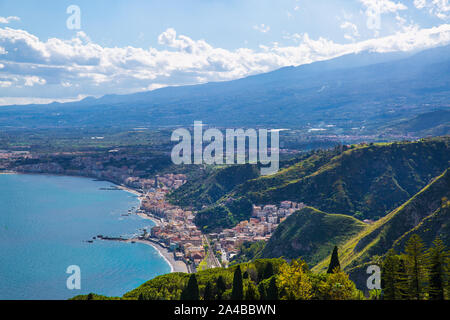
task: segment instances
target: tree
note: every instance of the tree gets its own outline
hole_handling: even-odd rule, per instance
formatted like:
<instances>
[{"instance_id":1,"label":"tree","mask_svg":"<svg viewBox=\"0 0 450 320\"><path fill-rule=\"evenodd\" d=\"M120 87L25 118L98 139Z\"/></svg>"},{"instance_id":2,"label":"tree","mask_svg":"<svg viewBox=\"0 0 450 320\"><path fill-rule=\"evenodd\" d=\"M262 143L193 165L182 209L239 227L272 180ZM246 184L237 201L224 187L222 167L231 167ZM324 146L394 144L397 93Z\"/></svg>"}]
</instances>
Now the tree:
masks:
<instances>
[{"instance_id":1,"label":"tree","mask_svg":"<svg viewBox=\"0 0 450 320\"><path fill-rule=\"evenodd\" d=\"M338 250L337 246L335 246L332 253L331 257L330 262L327 273L332 273L336 271L336 268L340 269L340 264L338 256Z\"/></svg>"},{"instance_id":2,"label":"tree","mask_svg":"<svg viewBox=\"0 0 450 320\"><path fill-rule=\"evenodd\" d=\"M226 285L224 280L222 276L219 276L217 279L216 284L218 300L222 300L222 296L226 289Z\"/></svg>"},{"instance_id":3,"label":"tree","mask_svg":"<svg viewBox=\"0 0 450 320\"><path fill-rule=\"evenodd\" d=\"M278 288L276 282L276 278L273 276L270 280L269 286L267 290L267 300L277 300L279 299L278 292Z\"/></svg>"},{"instance_id":4,"label":"tree","mask_svg":"<svg viewBox=\"0 0 450 320\"><path fill-rule=\"evenodd\" d=\"M347 300L355 298L357 291L355 285L349 278L347 274L341 271L339 271L327 275L327 280L320 285L319 290L321 292L321 296L328 300Z\"/></svg>"},{"instance_id":5,"label":"tree","mask_svg":"<svg viewBox=\"0 0 450 320\"><path fill-rule=\"evenodd\" d=\"M282 299L296 300L309 300L312 296L312 285L309 276L307 272L308 268L306 263L300 259L292 260L290 264L283 264L280 266L280 270L278 278L279 280L279 288L285 292L285 296L282 297Z\"/></svg>"},{"instance_id":6,"label":"tree","mask_svg":"<svg viewBox=\"0 0 450 320\"><path fill-rule=\"evenodd\" d=\"M388 300L396 300L401 299L401 293L399 290L399 279L400 261L398 256L392 248L387 253L385 258L382 264L381 283L383 291L383 299Z\"/></svg>"},{"instance_id":7,"label":"tree","mask_svg":"<svg viewBox=\"0 0 450 320\"><path fill-rule=\"evenodd\" d=\"M408 278L408 282L409 298L419 300L423 298L424 285L426 278L426 258L424 249L424 245L421 238L417 234L413 234L409 239L406 244L405 248L406 268Z\"/></svg>"},{"instance_id":8,"label":"tree","mask_svg":"<svg viewBox=\"0 0 450 320\"><path fill-rule=\"evenodd\" d=\"M199 300L199 290L197 281L196 276L195 274L191 274L187 285L181 294L181 300Z\"/></svg>"},{"instance_id":9,"label":"tree","mask_svg":"<svg viewBox=\"0 0 450 320\"><path fill-rule=\"evenodd\" d=\"M266 290L264 282L260 282L258 285L258 291L260 298L260 300L267 300L266 294Z\"/></svg>"},{"instance_id":10,"label":"tree","mask_svg":"<svg viewBox=\"0 0 450 320\"><path fill-rule=\"evenodd\" d=\"M243 281L240 266L237 266L234 273L233 284L231 296L232 301L233 300L243 300L244 296L243 289Z\"/></svg>"},{"instance_id":11,"label":"tree","mask_svg":"<svg viewBox=\"0 0 450 320\"><path fill-rule=\"evenodd\" d=\"M434 300L444 300L445 294L445 288L447 280L446 277L447 263L449 255L442 240L438 238L433 241L433 247L430 248L427 253L428 263L428 272L429 270L428 279L428 288L429 299Z\"/></svg>"},{"instance_id":12,"label":"tree","mask_svg":"<svg viewBox=\"0 0 450 320\"><path fill-rule=\"evenodd\" d=\"M267 279L273 276L274 274L273 266L271 262L269 260L266 265L264 269L263 275L263 279Z\"/></svg>"},{"instance_id":13,"label":"tree","mask_svg":"<svg viewBox=\"0 0 450 320\"><path fill-rule=\"evenodd\" d=\"M248 284L247 289L245 295L245 300L252 301L258 300L259 297L258 296L257 289L253 282L250 281Z\"/></svg>"},{"instance_id":14,"label":"tree","mask_svg":"<svg viewBox=\"0 0 450 320\"><path fill-rule=\"evenodd\" d=\"M214 295L213 288L211 282L208 281L208 282L205 287L204 292L203 298L208 301L209 300L214 300Z\"/></svg>"}]
</instances>

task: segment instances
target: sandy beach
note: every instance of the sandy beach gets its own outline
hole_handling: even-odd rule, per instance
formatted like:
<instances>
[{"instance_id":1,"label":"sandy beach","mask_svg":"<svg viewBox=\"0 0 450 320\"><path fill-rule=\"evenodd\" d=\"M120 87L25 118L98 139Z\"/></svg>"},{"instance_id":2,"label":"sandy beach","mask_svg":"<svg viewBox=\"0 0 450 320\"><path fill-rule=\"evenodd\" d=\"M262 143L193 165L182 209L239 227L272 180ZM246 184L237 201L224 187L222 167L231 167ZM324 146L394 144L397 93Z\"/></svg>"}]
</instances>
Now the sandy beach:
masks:
<instances>
[{"instance_id":1,"label":"sandy beach","mask_svg":"<svg viewBox=\"0 0 450 320\"><path fill-rule=\"evenodd\" d=\"M17 174L17 172L11 171L0 171L0 176L2 174L6 175Z\"/></svg>"},{"instance_id":2,"label":"sandy beach","mask_svg":"<svg viewBox=\"0 0 450 320\"><path fill-rule=\"evenodd\" d=\"M154 242L146 240L132 239L126 241L129 242L133 241L137 243L141 243L152 246L156 249L159 253L167 262L170 266L171 268L171 272L179 272L188 273L188 270L186 265L183 261L175 260L173 254L171 253L165 248Z\"/></svg>"}]
</instances>

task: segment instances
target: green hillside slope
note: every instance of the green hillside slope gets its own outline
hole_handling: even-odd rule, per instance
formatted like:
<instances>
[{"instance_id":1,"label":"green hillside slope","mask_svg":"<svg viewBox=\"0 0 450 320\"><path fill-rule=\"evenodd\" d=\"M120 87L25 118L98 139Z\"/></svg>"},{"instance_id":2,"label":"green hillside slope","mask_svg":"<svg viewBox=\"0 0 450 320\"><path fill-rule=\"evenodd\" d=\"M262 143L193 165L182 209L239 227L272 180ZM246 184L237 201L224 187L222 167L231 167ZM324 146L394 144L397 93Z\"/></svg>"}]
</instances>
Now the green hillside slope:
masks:
<instances>
[{"instance_id":1,"label":"green hillside slope","mask_svg":"<svg viewBox=\"0 0 450 320\"><path fill-rule=\"evenodd\" d=\"M419 141L409 142L385 143L344 147L342 151L336 150L321 151L310 155L296 164L280 171L275 175L248 180L238 185L212 206L200 212L196 220L198 226L208 231L232 226L242 220L249 219L251 211L234 211L229 208L240 208L240 203L247 202L255 204L275 204L285 200L301 202L325 212L352 215L361 220L367 218L376 220L384 216L410 198L429 183L432 179L443 172L450 164L450 137L446 137L423 139ZM192 201L197 201L195 197L191 197ZM239 205L232 205L236 200Z\"/></svg>"},{"instance_id":2,"label":"green hillside slope","mask_svg":"<svg viewBox=\"0 0 450 320\"><path fill-rule=\"evenodd\" d=\"M360 266L370 262L375 255L384 255L389 249L395 247L398 251L403 250L405 241L414 233L418 233L424 240L426 245L429 246L432 240L437 236L442 237L447 245L449 245L449 204L448 199L450 196L450 170L447 170L435 179L428 185L406 202L347 242L340 247L340 258L341 266L351 273L363 273ZM328 256L318 264L314 269L318 271L326 269Z\"/></svg>"},{"instance_id":3,"label":"green hillside slope","mask_svg":"<svg viewBox=\"0 0 450 320\"><path fill-rule=\"evenodd\" d=\"M277 186L267 185L267 189L261 184L264 180L260 178L250 182L260 186L259 190L248 188L240 188L232 196L245 196L258 204L275 203L285 200L300 201L324 211L354 215L358 213L358 218L377 218L382 217L418 192L422 188L434 177L443 172L450 165L450 137L419 140L415 142L405 142L384 144L360 145L354 147L333 158L312 173L299 174L296 178ZM279 173L277 179L283 181L283 176L290 171L286 170Z\"/></svg>"},{"instance_id":4,"label":"green hillside slope","mask_svg":"<svg viewBox=\"0 0 450 320\"><path fill-rule=\"evenodd\" d=\"M330 254L334 246L341 244L357 234L367 226L358 220L350 216L335 214L328 214L310 207L307 207L293 214L280 224L263 250L262 256L268 258L273 258L282 256L288 259L302 257L309 264L313 266Z\"/></svg>"},{"instance_id":5,"label":"green hillside slope","mask_svg":"<svg viewBox=\"0 0 450 320\"><path fill-rule=\"evenodd\" d=\"M231 191L234 187L248 180L256 178L260 175L257 166L251 165L233 165L216 169L212 169L212 173L206 173L205 176L201 176L183 185L170 194L168 198L173 203L182 206L191 206L198 209L205 205L210 205L214 203L227 193Z\"/></svg>"}]
</instances>

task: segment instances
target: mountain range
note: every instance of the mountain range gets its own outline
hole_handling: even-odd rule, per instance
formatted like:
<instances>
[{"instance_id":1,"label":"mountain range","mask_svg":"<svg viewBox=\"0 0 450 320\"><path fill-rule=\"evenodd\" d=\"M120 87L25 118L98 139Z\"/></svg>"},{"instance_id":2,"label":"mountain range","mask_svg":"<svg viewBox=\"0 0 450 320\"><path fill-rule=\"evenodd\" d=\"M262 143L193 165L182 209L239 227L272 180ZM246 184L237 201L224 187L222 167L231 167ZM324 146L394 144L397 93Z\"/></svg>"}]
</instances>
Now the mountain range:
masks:
<instances>
[{"instance_id":1,"label":"mountain range","mask_svg":"<svg viewBox=\"0 0 450 320\"><path fill-rule=\"evenodd\" d=\"M78 102L54 103L48 105L6 106L0 108L0 128L38 128L131 127L191 126L194 120L200 120L209 125L222 126L296 128L309 127L321 124L330 124L344 131L359 128L366 132L376 132L381 128L437 110L448 110L450 90L450 45L413 53L377 53L363 52L296 67L287 67L271 72L231 81L188 86L162 88L157 90L126 95L108 95L97 99L90 97Z\"/></svg>"}]
</instances>

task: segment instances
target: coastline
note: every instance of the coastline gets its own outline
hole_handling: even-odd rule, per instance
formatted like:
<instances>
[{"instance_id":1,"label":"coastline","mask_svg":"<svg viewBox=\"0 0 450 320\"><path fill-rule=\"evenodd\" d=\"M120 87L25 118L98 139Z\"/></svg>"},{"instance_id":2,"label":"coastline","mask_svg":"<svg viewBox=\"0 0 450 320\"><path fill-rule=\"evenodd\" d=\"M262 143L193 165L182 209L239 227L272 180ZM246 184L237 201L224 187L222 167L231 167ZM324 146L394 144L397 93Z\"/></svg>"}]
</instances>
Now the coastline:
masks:
<instances>
[{"instance_id":1,"label":"coastline","mask_svg":"<svg viewBox=\"0 0 450 320\"><path fill-rule=\"evenodd\" d=\"M9 175L18 174L17 172L13 171L0 171L0 175Z\"/></svg>"},{"instance_id":2,"label":"coastline","mask_svg":"<svg viewBox=\"0 0 450 320\"><path fill-rule=\"evenodd\" d=\"M153 241L140 239L129 239L125 242L133 242L140 243L152 246L168 264L171 269L170 273L177 272L189 273L187 265L183 261L175 260L173 254L163 247L157 243ZM150 220L154 222L155 226L159 226L162 222L160 220L148 214L136 211L132 213L144 219ZM124 191L137 195L141 205L144 194L138 191L128 187L121 185L117 185L118 188Z\"/></svg>"},{"instance_id":3,"label":"coastline","mask_svg":"<svg viewBox=\"0 0 450 320\"><path fill-rule=\"evenodd\" d=\"M153 247L169 265L171 269L170 273L179 272L185 273L189 273L188 270L187 266L183 261L175 260L172 253L170 253L167 249L156 243L151 241L138 239L128 239L130 240L126 240L126 242L133 242L145 244Z\"/></svg>"},{"instance_id":4,"label":"coastline","mask_svg":"<svg viewBox=\"0 0 450 320\"><path fill-rule=\"evenodd\" d=\"M167 263L171 269L170 273L176 272L180 272L189 273L187 266L183 261L175 260L172 254L165 248L154 242L146 240L133 239L129 239L124 242L131 242L132 241L142 243L154 247L161 256ZM96 179L98 178L93 177L78 175L57 174L49 173L33 173L10 171L0 172L0 174L26 174L59 176L76 177L81 178ZM137 196L139 201L139 205L140 207L144 194L136 190L116 183L116 182L105 180L100 181L106 181L115 185L119 189ZM159 220L147 214L142 213L134 211L130 214L135 214L143 219L152 220L155 224L155 226L159 226L161 223Z\"/></svg>"}]
</instances>

